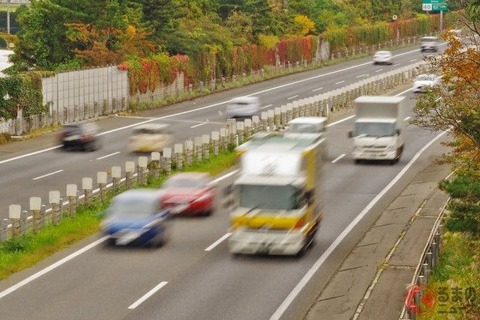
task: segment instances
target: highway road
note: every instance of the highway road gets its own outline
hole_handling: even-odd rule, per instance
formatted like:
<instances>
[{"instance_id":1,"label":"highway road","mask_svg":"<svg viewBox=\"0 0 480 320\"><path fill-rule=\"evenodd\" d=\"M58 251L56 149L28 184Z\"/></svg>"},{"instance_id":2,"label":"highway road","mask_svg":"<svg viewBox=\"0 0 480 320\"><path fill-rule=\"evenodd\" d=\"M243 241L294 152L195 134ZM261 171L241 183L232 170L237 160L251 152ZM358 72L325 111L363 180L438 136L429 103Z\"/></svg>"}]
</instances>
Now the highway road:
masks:
<instances>
[{"instance_id":1,"label":"highway road","mask_svg":"<svg viewBox=\"0 0 480 320\"><path fill-rule=\"evenodd\" d=\"M225 240L228 223L228 215L220 207L211 217L198 219L176 219L172 239L167 245L157 250L130 248L104 248L104 238L99 234L53 256L34 267L19 273L0 283L0 308L2 318L9 319L276 319L300 319L313 299L311 294L321 289L357 240L361 237L378 215L415 175L444 150L438 141L444 138L411 125L407 127L405 152L400 162L394 165L371 163L355 165L350 155L352 147L346 133L352 128L351 118L330 125L328 132L330 161L324 164L323 196L325 217L316 240L316 244L302 259L277 257L245 257L233 258L228 252ZM192 102L154 112L149 118L121 117L108 118L101 122L104 133L104 148L93 153L65 153L58 150L52 140L50 149L31 156L17 154L0 157L0 167L2 174L0 202L4 205L27 201L17 194L24 190L29 190L28 196L45 194L54 187L62 191L66 183L79 182L83 176L94 176L96 171L115 165L121 165L133 156L123 152L132 125L151 120L170 123L179 141L220 127L224 120L221 112L232 95L254 94L260 96L265 105L279 106L293 99L299 99L357 81L365 74L374 74L420 60L422 56L417 49L397 52L394 66L373 66L369 58L271 81L195 101L196 106L204 109L192 111ZM220 186L230 182L233 175L219 181ZM34 179L50 172L59 172L40 179ZM409 92L400 93L413 97Z\"/></svg>"},{"instance_id":2,"label":"highway road","mask_svg":"<svg viewBox=\"0 0 480 320\"><path fill-rule=\"evenodd\" d=\"M387 71L423 60L423 55L416 47L395 52L394 60L395 64L391 66L383 65L373 65L370 58L361 59L273 80L183 103L149 112L147 116L122 116L105 118L99 123L103 132L103 148L92 153L66 152L59 149L57 142L53 137L49 144L50 148L38 147L35 154L0 152L0 219L8 217L8 208L10 204L20 204L24 210L29 210L29 197L34 196L41 197L46 203L49 190L59 190L63 196L67 184L75 183L80 186L83 177L96 177L97 172L109 169L114 165L124 166L127 160L134 160L139 156L126 152L126 143L133 126L145 122L171 123L176 142L183 142L188 139L216 130L225 125L226 121L224 114L225 105L232 97L240 95L256 95L260 97L265 111L290 102L343 87L367 77L378 75Z\"/></svg>"}]
</instances>

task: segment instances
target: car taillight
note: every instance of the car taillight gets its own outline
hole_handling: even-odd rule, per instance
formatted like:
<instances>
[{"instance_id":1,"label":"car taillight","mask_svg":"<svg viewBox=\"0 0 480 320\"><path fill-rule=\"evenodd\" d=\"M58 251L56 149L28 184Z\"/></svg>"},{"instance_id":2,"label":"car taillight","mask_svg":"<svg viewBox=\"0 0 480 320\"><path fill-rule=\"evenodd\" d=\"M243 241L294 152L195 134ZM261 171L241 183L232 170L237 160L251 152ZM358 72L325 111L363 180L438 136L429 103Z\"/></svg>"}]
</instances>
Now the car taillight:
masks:
<instances>
[{"instance_id":1,"label":"car taillight","mask_svg":"<svg viewBox=\"0 0 480 320\"><path fill-rule=\"evenodd\" d=\"M91 138L93 136L89 134L84 134L80 136L80 139L83 140L87 140Z\"/></svg>"}]
</instances>

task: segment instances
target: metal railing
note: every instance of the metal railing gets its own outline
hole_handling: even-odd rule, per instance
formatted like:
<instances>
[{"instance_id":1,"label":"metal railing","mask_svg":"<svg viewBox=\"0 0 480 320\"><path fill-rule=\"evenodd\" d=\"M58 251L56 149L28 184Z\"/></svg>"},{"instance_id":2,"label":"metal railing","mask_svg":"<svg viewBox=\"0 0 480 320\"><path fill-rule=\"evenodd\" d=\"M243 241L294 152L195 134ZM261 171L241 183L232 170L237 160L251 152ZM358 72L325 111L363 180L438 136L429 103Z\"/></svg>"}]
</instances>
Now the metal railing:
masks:
<instances>
[{"instance_id":1,"label":"metal railing","mask_svg":"<svg viewBox=\"0 0 480 320\"><path fill-rule=\"evenodd\" d=\"M399 320L415 320L421 311L422 303L421 301L424 294L425 287L432 269L437 265L440 255L440 250L442 243L443 227L441 223L445 213L448 202L447 201L436 220L417 266L411 283L406 288L404 301L404 305Z\"/></svg>"}]
</instances>

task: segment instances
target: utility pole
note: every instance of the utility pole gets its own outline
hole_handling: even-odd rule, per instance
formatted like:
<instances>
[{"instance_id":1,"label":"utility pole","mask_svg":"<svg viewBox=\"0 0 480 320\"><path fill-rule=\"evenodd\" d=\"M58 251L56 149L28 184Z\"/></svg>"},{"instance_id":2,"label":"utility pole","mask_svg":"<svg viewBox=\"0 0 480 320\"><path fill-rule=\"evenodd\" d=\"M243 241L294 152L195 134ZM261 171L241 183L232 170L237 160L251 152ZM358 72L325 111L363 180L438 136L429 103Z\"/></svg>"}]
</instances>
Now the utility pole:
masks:
<instances>
[{"instance_id":1,"label":"utility pole","mask_svg":"<svg viewBox=\"0 0 480 320\"><path fill-rule=\"evenodd\" d=\"M10 34L10 1L12 0L8 0L7 5L7 34Z\"/></svg>"}]
</instances>

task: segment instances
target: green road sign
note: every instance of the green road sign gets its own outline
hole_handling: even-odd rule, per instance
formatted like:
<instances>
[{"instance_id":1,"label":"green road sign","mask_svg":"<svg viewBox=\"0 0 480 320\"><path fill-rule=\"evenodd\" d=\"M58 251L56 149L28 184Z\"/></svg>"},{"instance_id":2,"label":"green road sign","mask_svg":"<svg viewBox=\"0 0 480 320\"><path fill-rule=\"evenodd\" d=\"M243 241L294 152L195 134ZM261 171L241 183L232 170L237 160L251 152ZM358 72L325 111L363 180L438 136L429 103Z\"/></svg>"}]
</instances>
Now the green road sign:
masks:
<instances>
[{"instance_id":1,"label":"green road sign","mask_svg":"<svg viewBox=\"0 0 480 320\"><path fill-rule=\"evenodd\" d=\"M446 11L447 9L447 1L445 0L422 0L422 10L425 11Z\"/></svg>"}]
</instances>

